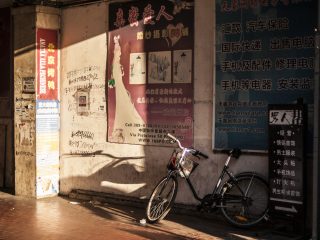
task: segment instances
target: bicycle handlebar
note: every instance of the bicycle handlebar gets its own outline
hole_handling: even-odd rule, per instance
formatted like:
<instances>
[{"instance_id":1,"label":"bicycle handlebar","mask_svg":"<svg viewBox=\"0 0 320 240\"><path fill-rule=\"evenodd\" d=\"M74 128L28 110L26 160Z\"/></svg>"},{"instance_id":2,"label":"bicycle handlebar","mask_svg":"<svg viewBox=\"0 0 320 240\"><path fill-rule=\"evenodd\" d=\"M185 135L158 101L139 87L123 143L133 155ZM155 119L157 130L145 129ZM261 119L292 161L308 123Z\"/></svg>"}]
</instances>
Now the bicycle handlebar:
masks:
<instances>
[{"instance_id":1,"label":"bicycle handlebar","mask_svg":"<svg viewBox=\"0 0 320 240\"><path fill-rule=\"evenodd\" d=\"M203 153L198 150L195 150L195 151L194 155L197 156L199 155L200 156L206 159L209 157L207 155Z\"/></svg>"},{"instance_id":2,"label":"bicycle handlebar","mask_svg":"<svg viewBox=\"0 0 320 240\"><path fill-rule=\"evenodd\" d=\"M179 140L171 134L169 133L167 133L167 136L173 140L177 142L179 142Z\"/></svg>"},{"instance_id":3,"label":"bicycle handlebar","mask_svg":"<svg viewBox=\"0 0 320 240\"><path fill-rule=\"evenodd\" d=\"M200 156L207 159L208 157L207 155L203 153L198 150L194 149L192 149L193 151L192 155L193 154L195 156ZM179 139L176 138L176 137L169 133L167 133L167 136L174 141L178 143L178 144L181 149L185 149L184 148L181 144L179 140Z\"/></svg>"}]
</instances>

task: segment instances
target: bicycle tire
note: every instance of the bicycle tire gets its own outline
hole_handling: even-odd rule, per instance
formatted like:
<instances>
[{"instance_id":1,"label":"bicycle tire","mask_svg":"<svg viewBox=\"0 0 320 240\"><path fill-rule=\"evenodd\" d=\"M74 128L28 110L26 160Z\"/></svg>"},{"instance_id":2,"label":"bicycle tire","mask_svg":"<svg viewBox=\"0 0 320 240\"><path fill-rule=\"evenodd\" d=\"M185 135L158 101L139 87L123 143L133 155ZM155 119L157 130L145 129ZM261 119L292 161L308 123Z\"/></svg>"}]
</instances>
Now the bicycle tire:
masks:
<instances>
[{"instance_id":1,"label":"bicycle tire","mask_svg":"<svg viewBox=\"0 0 320 240\"><path fill-rule=\"evenodd\" d=\"M178 182L176 177L172 176L169 177L167 176L162 179L159 182L154 189L149 199L146 211L147 219L149 223L154 223L159 221L163 219L169 212L170 211L176 197L177 192L178 188Z\"/></svg>"},{"instance_id":2,"label":"bicycle tire","mask_svg":"<svg viewBox=\"0 0 320 240\"><path fill-rule=\"evenodd\" d=\"M267 182L262 178L258 176L253 173L249 174L241 174L235 177L237 180L237 182L230 180L226 182L222 189L221 197L221 210L224 216L228 222L238 227L249 227L253 226L257 224L264 219L266 215L268 210L269 190ZM247 198L242 196L244 195L241 192L238 187L240 187L245 194L247 191ZM238 201L234 199L238 197Z\"/></svg>"}]
</instances>

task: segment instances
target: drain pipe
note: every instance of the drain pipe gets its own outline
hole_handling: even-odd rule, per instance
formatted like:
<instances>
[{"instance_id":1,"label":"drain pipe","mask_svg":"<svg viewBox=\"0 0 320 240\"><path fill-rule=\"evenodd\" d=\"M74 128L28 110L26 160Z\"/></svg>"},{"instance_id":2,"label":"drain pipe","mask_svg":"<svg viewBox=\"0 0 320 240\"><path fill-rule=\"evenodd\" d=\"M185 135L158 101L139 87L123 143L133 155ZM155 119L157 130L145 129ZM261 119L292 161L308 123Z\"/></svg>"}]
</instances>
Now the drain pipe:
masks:
<instances>
[{"instance_id":1,"label":"drain pipe","mask_svg":"<svg viewBox=\"0 0 320 240\"><path fill-rule=\"evenodd\" d=\"M320 24L320 4L318 1L317 22L317 26L315 30L315 58L314 81L314 124L313 159L313 206L312 229L312 239L316 240L320 238L319 234L320 226L319 217L320 219L320 211L319 207L320 201L319 197L320 197L319 187L320 179L319 174L320 170L319 157L319 150L320 144L319 140L320 130L319 124L320 118L320 111L319 113L320 101L319 94L320 90L320 86L319 82L320 78L319 72L320 73Z\"/></svg>"}]
</instances>

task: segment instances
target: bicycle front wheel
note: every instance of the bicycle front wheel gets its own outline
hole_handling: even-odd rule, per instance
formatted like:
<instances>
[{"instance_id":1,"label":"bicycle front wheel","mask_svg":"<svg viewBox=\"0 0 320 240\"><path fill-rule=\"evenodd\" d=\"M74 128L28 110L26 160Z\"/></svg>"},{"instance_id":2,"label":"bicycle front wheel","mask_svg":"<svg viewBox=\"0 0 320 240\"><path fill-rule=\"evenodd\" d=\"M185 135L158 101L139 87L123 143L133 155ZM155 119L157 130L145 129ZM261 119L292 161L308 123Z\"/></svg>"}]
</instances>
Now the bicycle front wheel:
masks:
<instances>
[{"instance_id":1,"label":"bicycle front wheel","mask_svg":"<svg viewBox=\"0 0 320 240\"><path fill-rule=\"evenodd\" d=\"M146 211L147 218L148 222L153 223L157 222L163 219L169 212L170 211L175 199L177 192L178 186L178 182L176 178L177 177L170 176L172 177L166 177L161 180L154 189L149 200Z\"/></svg>"},{"instance_id":2,"label":"bicycle front wheel","mask_svg":"<svg viewBox=\"0 0 320 240\"><path fill-rule=\"evenodd\" d=\"M252 174L236 176L237 181L235 182L230 181L226 183L222 189L222 193L221 208L223 214L228 221L232 224L239 227L249 227L254 225L258 223L266 216L268 208L268 203L269 193L268 184L260 177L252 173Z\"/></svg>"}]
</instances>

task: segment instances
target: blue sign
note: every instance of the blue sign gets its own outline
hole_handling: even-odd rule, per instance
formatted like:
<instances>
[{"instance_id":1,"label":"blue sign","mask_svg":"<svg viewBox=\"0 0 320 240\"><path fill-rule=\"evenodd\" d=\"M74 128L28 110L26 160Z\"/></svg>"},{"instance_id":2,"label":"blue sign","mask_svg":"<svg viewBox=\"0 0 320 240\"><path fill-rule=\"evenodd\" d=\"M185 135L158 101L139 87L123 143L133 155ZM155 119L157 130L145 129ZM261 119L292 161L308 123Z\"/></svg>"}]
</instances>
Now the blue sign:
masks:
<instances>
[{"instance_id":1,"label":"blue sign","mask_svg":"<svg viewBox=\"0 0 320 240\"><path fill-rule=\"evenodd\" d=\"M317 9L317 2L313 0L284 0L280 1L262 0L257 1L235 0L217 0L216 5L216 76L215 135L214 148L218 149L238 147L242 149L264 151L268 150L268 104L289 104L296 103L297 98L302 98L304 103L313 104L314 69L315 59L314 48L315 44L314 29L316 25Z\"/></svg>"},{"instance_id":2,"label":"blue sign","mask_svg":"<svg viewBox=\"0 0 320 240\"><path fill-rule=\"evenodd\" d=\"M45 133L43 132L50 133L56 133L58 132L60 127L59 106L59 101L57 100L37 100L36 103L36 123L37 133Z\"/></svg>"}]
</instances>

